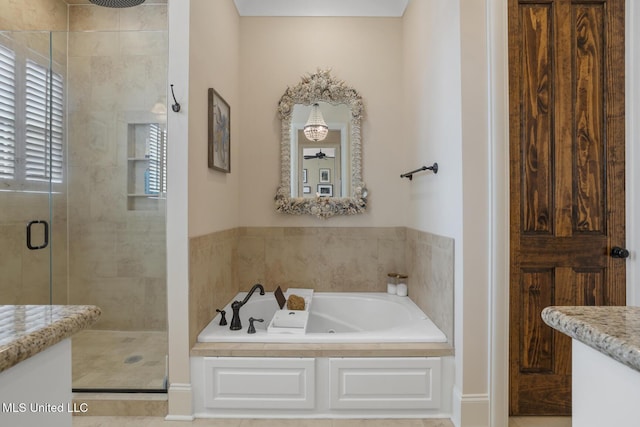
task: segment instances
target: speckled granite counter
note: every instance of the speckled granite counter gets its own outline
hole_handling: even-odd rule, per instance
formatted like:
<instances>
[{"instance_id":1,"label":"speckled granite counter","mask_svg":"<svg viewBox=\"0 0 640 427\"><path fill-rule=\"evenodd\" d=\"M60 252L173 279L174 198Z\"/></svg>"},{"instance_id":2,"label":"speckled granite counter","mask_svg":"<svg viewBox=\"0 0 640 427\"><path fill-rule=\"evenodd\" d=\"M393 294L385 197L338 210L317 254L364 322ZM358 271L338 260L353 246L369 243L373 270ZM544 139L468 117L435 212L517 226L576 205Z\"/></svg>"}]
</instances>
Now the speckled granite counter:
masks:
<instances>
[{"instance_id":1,"label":"speckled granite counter","mask_svg":"<svg viewBox=\"0 0 640 427\"><path fill-rule=\"evenodd\" d=\"M0 305L0 372L5 370L69 337L75 333L90 326L96 322L101 313L99 308L94 306L62 305Z\"/></svg>"},{"instance_id":2,"label":"speckled granite counter","mask_svg":"<svg viewBox=\"0 0 640 427\"><path fill-rule=\"evenodd\" d=\"M605 306L555 306L545 308L542 312L542 317L546 324L620 362L633 369L640 371L640 307L623 306L619 307Z\"/></svg>"}]
</instances>

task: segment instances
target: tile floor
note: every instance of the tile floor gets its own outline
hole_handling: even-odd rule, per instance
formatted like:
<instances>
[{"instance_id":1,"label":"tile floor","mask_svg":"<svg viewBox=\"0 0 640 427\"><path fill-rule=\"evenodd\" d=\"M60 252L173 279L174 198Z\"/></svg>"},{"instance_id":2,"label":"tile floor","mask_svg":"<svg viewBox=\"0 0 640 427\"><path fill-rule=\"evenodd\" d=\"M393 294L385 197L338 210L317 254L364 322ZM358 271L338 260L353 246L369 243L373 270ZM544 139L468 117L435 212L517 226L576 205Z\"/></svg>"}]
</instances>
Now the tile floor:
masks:
<instances>
[{"instance_id":1,"label":"tile floor","mask_svg":"<svg viewBox=\"0 0 640 427\"><path fill-rule=\"evenodd\" d=\"M167 348L167 332L151 331L123 331L83 330L72 337L72 384L74 389L92 388L123 389L162 389L164 383Z\"/></svg>"},{"instance_id":2,"label":"tile floor","mask_svg":"<svg viewBox=\"0 0 640 427\"><path fill-rule=\"evenodd\" d=\"M356 419L341 420L335 419L331 420L299 419L273 419L269 420L247 419L199 419L192 422L168 422L159 417L74 417L73 427L186 427L190 426L203 427L387 427L393 425L393 427L450 427L454 425L448 420L436 420L396 419L392 420L378 419L374 420ZM509 427L571 427L571 417L511 417L509 421Z\"/></svg>"},{"instance_id":3,"label":"tile floor","mask_svg":"<svg viewBox=\"0 0 640 427\"><path fill-rule=\"evenodd\" d=\"M73 427L186 427L190 426L203 427L390 427L454 427L450 420L422 420L414 419L398 420L378 419L374 420L358 419L268 419L201 419L191 422L184 422L180 421L172 422L165 421L161 418L145 417L80 417L74 417Z\"/></svg>"}]
</instances>

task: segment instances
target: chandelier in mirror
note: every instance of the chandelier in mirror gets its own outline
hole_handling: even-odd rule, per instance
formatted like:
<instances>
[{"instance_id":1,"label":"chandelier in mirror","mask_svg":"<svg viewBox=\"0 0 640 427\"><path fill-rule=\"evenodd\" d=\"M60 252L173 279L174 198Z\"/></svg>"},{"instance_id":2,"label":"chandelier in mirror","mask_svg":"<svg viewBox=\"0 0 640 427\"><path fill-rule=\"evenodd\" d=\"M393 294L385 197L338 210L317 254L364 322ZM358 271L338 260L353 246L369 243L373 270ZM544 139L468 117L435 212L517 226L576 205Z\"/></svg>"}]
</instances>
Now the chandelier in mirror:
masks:
<instances>
[{"instance_id":1,"label":"chandelier in mirror","mask_svg":"<svg viewBox=\"0 0 640 427\"><path fill-rule=\"evenodd\" d=\"M314 103L309 118L303 129L304 134L308 140L316 142L324 140L326 138L329 129L324 119L318 103Z\"/></svg>"}]
</instances>

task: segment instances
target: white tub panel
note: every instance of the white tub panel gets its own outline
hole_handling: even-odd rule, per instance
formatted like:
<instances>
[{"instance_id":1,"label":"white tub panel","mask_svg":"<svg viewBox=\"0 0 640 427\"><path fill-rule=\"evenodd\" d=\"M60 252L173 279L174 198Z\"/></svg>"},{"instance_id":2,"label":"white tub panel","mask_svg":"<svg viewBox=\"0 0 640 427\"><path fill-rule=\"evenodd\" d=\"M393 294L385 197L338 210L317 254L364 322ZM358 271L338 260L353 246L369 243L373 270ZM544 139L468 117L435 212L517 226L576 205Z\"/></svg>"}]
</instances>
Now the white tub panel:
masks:
<instances>
[{"instance_id":1,"label":"white tub panel","mask_svg":"<svg viewBox=\"0 0 640 427\"><path fill-rule=\"evenodd\" d=\"M441 362L439 358L333 358L329 360L330 370L330 408L335 409L427 409L440 407L440 382Z\"/></svg>"},{"instance_id":2,"label":"white tub panel","mask_svg":"<svg viewBox=\"0 0 640 427\"><path fill-rule=\"evenodd\" d=\"M207 357L204 361L205 385L205 408L229 408L262 409L274 408L283 409L300 409L313 408L315 400L315 360L311 358L267 358Z\"/></svg>"}]
</instances>

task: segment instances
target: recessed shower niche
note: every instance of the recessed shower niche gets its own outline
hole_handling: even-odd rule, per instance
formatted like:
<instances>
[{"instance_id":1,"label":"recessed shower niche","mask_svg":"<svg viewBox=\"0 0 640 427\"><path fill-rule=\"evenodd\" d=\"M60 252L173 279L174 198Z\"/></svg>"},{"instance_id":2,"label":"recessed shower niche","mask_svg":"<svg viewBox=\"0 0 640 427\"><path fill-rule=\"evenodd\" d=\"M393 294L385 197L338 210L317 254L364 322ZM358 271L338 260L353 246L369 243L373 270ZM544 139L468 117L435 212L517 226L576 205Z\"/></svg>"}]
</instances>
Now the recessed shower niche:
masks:
<instances>
[{"instance_id":1,"label":"recessed shower niche","mask_svg":"<svg viewBox=\"0 0 640 427\"><path fill-rule=\"evenodd\" d=\"M167 137L166 126L161 123L128 123L127 128L127 210L153 210L164 209L164 201L166 197L166 165Z\"/></svg>"}]
</instances>

